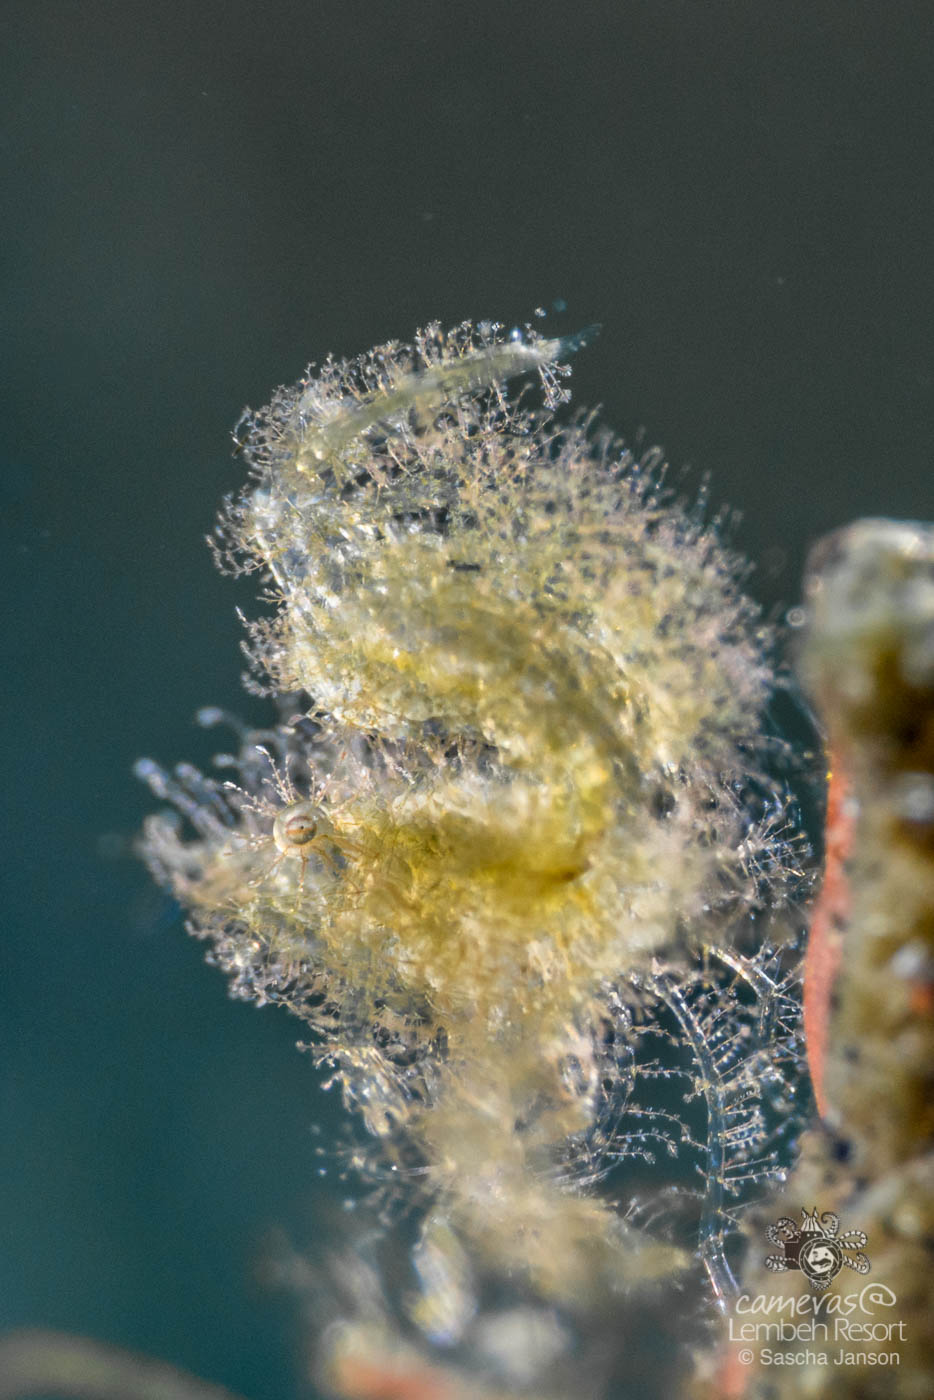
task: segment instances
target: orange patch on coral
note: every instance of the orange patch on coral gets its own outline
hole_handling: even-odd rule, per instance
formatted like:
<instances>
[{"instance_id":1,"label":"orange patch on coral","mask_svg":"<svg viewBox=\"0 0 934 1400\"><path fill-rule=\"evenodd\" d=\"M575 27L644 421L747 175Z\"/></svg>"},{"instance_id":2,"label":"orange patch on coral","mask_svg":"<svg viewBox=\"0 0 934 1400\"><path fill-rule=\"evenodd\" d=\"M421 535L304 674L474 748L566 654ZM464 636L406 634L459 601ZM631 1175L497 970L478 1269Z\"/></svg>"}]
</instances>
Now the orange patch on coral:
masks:
<instances>
[{"instance_id":1,"label":"orange patch on coral","mask_svg":"<svg viewBox=\"0 0 934 1400\"><path fill-rule=\"evenodd\" d=\"M410 1361L395 1359L377 1360L344 1357L335 1367L334 1379L341 1394L349 1400L453 1400L453 1394L443 1373L436 1368Z\"/></svg>"},{"instance_id":2,"label":"orange patch on coral","mask_svg":"<svg viewBox=\"0 0 934 1400\"><path fill-rule=\"evenodd\" d=\"M850 894L845 865L853 845L855 822L848 779L842 765L835 758L829 776L825 833L825 867L822 888L812 916L804 971L803 1020L808 1062L818 1112L824 1117L828 1108L824 1088L824 1071L828 1046L831 996L842 957L843 932L850 912Z\"/></svg>"}]
</instances>

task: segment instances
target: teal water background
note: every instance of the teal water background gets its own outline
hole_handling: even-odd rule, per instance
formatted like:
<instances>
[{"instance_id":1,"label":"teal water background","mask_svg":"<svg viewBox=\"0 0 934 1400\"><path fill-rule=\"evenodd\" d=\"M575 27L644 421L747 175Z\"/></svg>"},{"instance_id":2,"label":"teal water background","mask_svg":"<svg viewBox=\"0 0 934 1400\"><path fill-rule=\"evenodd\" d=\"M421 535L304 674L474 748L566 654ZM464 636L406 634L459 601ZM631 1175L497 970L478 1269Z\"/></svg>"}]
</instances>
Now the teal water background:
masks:
<instances>
[{"instance_id":1,"label":"teal water background","mask_svg":"<svg viewBox=\"0 0 934 1400\"><path fill-rule=\"evenodd\" d=\"M343 1122L284 1015L228 1002L223 984L127 849L151 801L129 772L138 755L205 760L216 746L191 720L206 703L262 714L241 692L237 603L249 610L253 589L219 577L203 544L221 496L241 484L227 434L241 411L330 351L349 355L435 318L525 321L540 304L561 333L599 320L603 334L574 363L573 396L629 438L663 443L673 464L711 475L711 500L742 512L736 540L759 564L751 586L768 609L794 605L808 542L859 514L931 517L934 414L934 9L902 0L721 3L664 0L568 5L209 0L197 5L7 0L0 8L0 160L4 228L0 298L3 797L0 898L0 1327L47 1324L159 1354L258 1399L299 1395L290 1315L255 1282L255 1261L272 1226L318 1247L344 1192L314 1152Z\"/></svg>"}]
</instances>

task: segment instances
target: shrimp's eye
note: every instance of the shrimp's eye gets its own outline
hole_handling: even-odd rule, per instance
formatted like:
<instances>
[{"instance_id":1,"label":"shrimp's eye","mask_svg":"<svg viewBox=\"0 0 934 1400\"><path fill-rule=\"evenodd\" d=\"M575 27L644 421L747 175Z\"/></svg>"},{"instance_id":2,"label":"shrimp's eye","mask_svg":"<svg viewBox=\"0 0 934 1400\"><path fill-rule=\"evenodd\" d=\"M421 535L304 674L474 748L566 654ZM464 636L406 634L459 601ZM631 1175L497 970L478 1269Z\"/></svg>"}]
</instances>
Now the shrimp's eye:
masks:
<instances>
[{"instance_id":1,"label":"shrimp's eye","mask_svg":"<svg viewBox=\"0 0 934 1400\"><path fill-rule=\"evenodd\" d=\"M296 848L301 848L314 838L318 829L317 810L314 804L309 802L300 802L288 806L277 814L273 827L273 838L278 848L285 854L293 853Z\"/></svg>"}]
</instances>

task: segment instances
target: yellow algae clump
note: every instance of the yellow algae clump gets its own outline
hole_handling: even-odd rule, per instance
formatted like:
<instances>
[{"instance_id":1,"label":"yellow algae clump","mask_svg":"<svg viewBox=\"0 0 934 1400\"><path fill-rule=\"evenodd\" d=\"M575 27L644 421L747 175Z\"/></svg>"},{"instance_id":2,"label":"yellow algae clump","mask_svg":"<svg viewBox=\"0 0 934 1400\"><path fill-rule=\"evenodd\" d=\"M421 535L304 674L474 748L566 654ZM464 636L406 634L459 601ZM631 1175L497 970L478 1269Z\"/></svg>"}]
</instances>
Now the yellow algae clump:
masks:
<instances>
[{"instance_id":1,"label":"yellow algae clump","mask_svg":"<svg viewBox=\"0 0 934 1400\"><path fill-rule=\"evenodd\" d=\"M731 1285L722 1242L733 1225L726 1201L774 1166L762 1102L795 1062L794 993L765 935L795 870L787 792L767 774L761 716L772 686L768 634L713 529L665 492L656 455L641 464L585 420L556 421L552 410L566 397L561 357L579 343L466 325L446 334L432 325L410 345L392 343L351 362L330 361L244 421L240 439L252 480L221 518L216 549L229 567L259 571L271 588L272 614L250 625L250 650L263 686L301 714L261 735L241 730L233 782L143 764L143 775L190 820L191 833L163 814L148 821L144 852L155 873L175 891L240 995L285 1003L314 1029L318 1053L392 1161L416 1160L420 1197L483 1271L516 1280L540 1301L575 1306L674 1276L697 1249L719 1294ZM706 1178L698 1237L675 1245L636 1228L595 1187L615 1161L658 1151L693 1155ZM638 1094L674 1077L703 1110L698 1131ZM506 386L532 373L544 383L544 407Z\"/></svg>"}]
</instances>

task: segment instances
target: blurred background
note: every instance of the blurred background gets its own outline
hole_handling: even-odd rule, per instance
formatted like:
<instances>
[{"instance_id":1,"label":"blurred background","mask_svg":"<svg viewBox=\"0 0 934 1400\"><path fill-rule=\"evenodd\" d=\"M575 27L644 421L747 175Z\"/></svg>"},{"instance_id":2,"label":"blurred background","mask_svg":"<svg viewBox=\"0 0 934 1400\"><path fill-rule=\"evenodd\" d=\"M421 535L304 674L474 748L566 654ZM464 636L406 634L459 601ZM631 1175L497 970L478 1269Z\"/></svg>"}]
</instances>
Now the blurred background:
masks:
<instances>
[{"instance_id":1,"label":"blurred background","mask_svg":"<svg viewBox=\"0 0 934 1400\"><path fill-rule=\"evenodd\" d=\"M341 1109L294 1046L302 1027L281 1014L235 1003L130 852L133 836L152 801L130 774L138 755L206 761L218 742L192 726L195 709L212 702L261 719L263 707L241 695L238 605L252 611L252 586L219 577L203 544L221 497L242 482L228 434L241 411L330 351L349 355L434 319L524 321L541 305L558 333L601 321L601 338L575 358L572 391L629 439L661 443L691 485L710 473L711 500L742 512L735 540L756 562L752 591L779 615L795 603L808 542L859 514L932 517L931 443L934 438L934 9L908 0L613 0L607 3L302 0L181 4L5 0L0 6L0 169L3 192L0 482L5 775L0 877L0 1323L72 1329L160 1355L257 1398L300 1394L291 1315L255 1281L255 1261L271 1228L316 1241L339 1210L344 1188L314 1148L340 1130Z\"/></svg>"}]
</instances>

